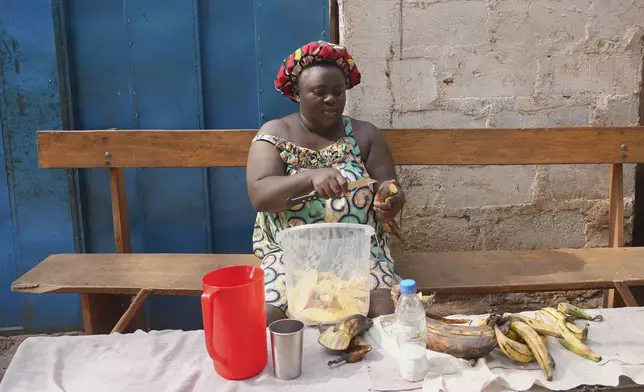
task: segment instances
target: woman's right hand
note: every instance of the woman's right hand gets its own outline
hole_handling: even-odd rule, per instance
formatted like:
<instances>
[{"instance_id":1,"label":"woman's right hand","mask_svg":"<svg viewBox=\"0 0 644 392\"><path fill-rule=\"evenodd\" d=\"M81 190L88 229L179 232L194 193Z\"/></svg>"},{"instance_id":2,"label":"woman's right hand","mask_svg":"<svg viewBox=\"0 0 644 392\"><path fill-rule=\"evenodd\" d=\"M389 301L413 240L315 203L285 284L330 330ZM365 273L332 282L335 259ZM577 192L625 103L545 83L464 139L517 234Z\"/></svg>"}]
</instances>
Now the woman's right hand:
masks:
<instances>
[{"instance_id":1,"label":"woman's right hand","mask_svg":"<svg viewBox=\"0 0 644 392\"><path fill-rule=\"evenodd\" d=\"M348 183L339 170L332 168L323 168L319 169L315 169L310 172L311 183L315 191L317 191L323 198L328 199L333 197L342 196L348 192Z\"/></svg>"}]
</instances>

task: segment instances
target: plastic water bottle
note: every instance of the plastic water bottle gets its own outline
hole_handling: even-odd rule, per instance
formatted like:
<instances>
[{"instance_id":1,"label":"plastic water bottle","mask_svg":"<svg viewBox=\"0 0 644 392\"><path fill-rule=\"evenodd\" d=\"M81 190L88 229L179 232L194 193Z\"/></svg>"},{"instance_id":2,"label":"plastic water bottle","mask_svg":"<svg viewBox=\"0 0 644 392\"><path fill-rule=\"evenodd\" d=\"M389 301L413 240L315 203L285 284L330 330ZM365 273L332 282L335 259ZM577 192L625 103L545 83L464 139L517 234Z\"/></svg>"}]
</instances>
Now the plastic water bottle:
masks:
<instances>
[{"instance_id":1,"label":"plastic water bottle","mask_svg":"<svg viewBox=\"0 0 644 392\"><path fill-rule=\"evenodd\" d=\"M425 310L422 302L417 295L416 281L409 279L405 279L400 282L400 295L395 312L398 326L399 369L401 377L406 380L412 382L422 381L427 372L428 361L426 355L426 319Z\"/></svg>"}]
</instances>

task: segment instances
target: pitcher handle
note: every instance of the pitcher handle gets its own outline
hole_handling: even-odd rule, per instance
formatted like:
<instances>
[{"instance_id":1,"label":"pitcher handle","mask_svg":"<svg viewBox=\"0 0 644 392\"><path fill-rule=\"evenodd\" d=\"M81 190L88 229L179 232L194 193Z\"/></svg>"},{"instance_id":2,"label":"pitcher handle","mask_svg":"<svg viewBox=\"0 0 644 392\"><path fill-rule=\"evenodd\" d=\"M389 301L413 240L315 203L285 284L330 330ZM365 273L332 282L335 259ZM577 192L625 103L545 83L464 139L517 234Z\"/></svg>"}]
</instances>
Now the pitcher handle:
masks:
<instances>
[{"instance_id":1,"label":"pitcher handle","mask_svg":"<svg viewBox=\"0 0 644 392\"><path fill-rule=\"evenodd\" d=\"M217 355L212 341L213 319L212 308L213 310L212 300L212 296L217 293L217 289L215 289L211 292L203 292L201 298L202 312L203 316L204 332L204 337L208 355L214 359L219 356Z\"/></svg>"}]
</instances>

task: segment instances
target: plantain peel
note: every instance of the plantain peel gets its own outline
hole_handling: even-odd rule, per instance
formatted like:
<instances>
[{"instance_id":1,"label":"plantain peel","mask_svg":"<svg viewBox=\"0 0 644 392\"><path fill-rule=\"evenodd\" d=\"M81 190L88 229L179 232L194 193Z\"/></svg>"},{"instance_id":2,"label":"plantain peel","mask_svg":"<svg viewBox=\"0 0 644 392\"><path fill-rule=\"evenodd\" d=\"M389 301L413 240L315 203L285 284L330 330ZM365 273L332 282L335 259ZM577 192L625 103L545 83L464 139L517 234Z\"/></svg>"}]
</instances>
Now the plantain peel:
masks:
<instances>
[{"instance_id":1,"label":"plantain peel","mask_svg":"<svg viewBox=\"0 0 644 392\"><path fill-rule=\"evenodd\" d=\"M353 338L350 344L348 349L342 353L340 357L334 360L329 361L327 364L330 367L334 365L344 363L342 362L351 363L355 363L361 361L372 348L368 343L361 335L357 335L357 336Z\"/></svg>"},{"instance_id":2,"label":"plantain peel","mask_svg":"<svg viewBox=\"0 0 644 392\"><path fill-rule=\"evenodd\" d=\"M498 344L494 328L490 326L470 326L446 324L440 321L427 318L427 348L433 351L439 352L451 355L458 358L469 360L471 367L475 361L471 361L482 357L490 353ZM509 326L506 322L505 324L498 326L502 332L506 333Z\"/></svg>"},{"instance_id":3,"label":"plantain peel","mask_svg":"<svg viewBox=\"0 0 644 392\"><path fill-rule=\"evenodd\" d=\"M373 325L373 321L367 317L363 316L359 314L355 314L347 317L338 323L325 329L319 337L317 342L329 350L338 351L343 351L349 348L351 342L356 336L360 335L371 328Z\"/></svg>"}]
</instances>

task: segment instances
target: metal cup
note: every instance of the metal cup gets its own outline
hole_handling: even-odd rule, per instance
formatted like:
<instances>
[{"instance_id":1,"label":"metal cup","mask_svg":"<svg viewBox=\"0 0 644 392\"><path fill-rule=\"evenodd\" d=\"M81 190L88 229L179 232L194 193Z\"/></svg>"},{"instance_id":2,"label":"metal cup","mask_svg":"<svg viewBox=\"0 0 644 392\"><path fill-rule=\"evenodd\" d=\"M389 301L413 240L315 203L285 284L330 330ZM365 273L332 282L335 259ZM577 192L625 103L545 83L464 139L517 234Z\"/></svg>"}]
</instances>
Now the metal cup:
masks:
<instances>
[{"instance_id":1,"label":"metal cup","mask_svg":"<svg viewBox=\"0 0 644 392\"><path fill-rule=\"evenodd\" d=\"M303 334L304 326L302 322L292 319L284 319L273 322L269 326L271 345L271 350L274 374L276 378L284 380L291 380L299 377L302 372Z\"/></svg>"}]
</instances>

